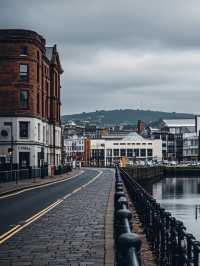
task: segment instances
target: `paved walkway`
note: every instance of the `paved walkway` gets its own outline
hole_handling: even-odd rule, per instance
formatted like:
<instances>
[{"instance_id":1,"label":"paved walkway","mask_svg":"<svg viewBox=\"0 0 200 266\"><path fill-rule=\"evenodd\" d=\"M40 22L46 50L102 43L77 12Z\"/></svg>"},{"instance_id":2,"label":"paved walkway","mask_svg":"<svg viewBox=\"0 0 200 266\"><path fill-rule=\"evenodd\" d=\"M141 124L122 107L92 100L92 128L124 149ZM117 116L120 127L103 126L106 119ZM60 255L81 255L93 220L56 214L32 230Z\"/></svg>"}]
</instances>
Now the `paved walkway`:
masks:
<instances>
[{"instance_id":1,"label":"paved walkway","mask_svg":"<svg viewBox=\"0 0 200 266\"><path fill-rule=\"evenodd\" d=\"M156 259L155 255L151 246L149 242L147 241L146 236L144 232L144 229L140 221L138 213L134 206L134 205L125 187L125 192L127 200L128 198L129 209L132 213L133 216L132 221L133 232L137 234L139 237L141 241L141 251L140 249L141 255L141 266L157 266Z\"/></svg>"},{"instance_id":2,"label":"paved walkway","mask_svg":"<svg viewBox=\"0 0 200 266\"><path fill-rule=\"evenodd\" d=\"M5 194L16 190L20 190L29 187L41 185L65 179L78 174L85 170L83 169L77 169L70 172L60 175L58 175L50 177L51 176L47 177L43 178L44 179L39 178L23 179L19 180L17 184L16 183L15 181L0 183L0 195Z\"/></svg>"},{"instance_id":3,"label":"paved walkway","mask_svg":"<svg viewBox=\"0 0 200 266\"><path fill-rule=\"evenodd\" d=\"M65 199L62 203L38 220L28 226L14 236L9 240L0 246L0 265L7 266L44 266L48 265L53 266L67 265L68 266L89 266L93 265L100 266L105 265L105 248L111 249L112 244L105 241L106 237L105 232L111 226L105 226L105 221L110 217L110 202L113 198L110 193L113 189L113 183L114 171L107 169L99 169L103 172L97 179ZM109 257L113 255L111 250ZM108 241L113 241L110 237Z\"/></svg>"}]
</instances>

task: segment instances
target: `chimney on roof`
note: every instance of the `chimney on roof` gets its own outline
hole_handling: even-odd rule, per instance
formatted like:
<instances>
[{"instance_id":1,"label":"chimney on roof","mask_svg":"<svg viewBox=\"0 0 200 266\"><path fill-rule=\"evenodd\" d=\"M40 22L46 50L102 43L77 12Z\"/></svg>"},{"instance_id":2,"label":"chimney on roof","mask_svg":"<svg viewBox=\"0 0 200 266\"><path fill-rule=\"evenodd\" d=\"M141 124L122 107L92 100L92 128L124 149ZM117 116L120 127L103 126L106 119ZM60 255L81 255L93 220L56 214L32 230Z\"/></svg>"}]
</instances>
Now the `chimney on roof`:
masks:
<instances>
[{"instance_id":1,"label":"chimney on roof","mask_svg":"<svg viewBox=\"0 0 200 266\"><path fill-rule=\"evenodd\" d=\"M143 120L138 120L137 129L137 133L141 135L143 134L145 129L145 125Z\"/></svg>"}]
</instances>

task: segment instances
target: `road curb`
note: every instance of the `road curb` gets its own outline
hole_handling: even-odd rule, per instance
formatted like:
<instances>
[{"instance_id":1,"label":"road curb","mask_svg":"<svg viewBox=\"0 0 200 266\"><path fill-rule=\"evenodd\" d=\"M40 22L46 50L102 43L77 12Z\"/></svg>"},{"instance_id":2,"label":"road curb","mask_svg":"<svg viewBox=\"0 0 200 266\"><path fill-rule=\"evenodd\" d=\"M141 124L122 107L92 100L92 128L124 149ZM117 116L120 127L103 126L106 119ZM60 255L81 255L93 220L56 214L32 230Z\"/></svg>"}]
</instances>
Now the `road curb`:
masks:
<instances>
[{"instance_id":1,"label":"road curb","mask_svg":"<svg viewBox=\"0 0 200 266\"><path fill-rule=\"evenodd\" d=\"M104 266L111 266L115 265L114 239L114 233L113 229L114 223L114 202L115 184L114 172L113 170L113 175L112 186L111 190L109 194L108 202L107 207L105 219L105 245L104 249L105 253L104 258Z\"/></svg>"},{"instance_id":2,"label":"road curb","mask_svg":"<svg viewBox=\"0 0 200 266\"><path fill-rule=\"evenodd\" d=\"M58 180L52 180L45 183L36 184L26 185L22 187L17 188L8 190L4 192L0 193L0 197L9 195L10 194L17 192L19 192L25 189L33 188L43 186L49 184L58 183L56 182L62 181L64 180L72 177L76 175L71 175L73 176L69 176L61 178ZM54 178L53 176L52 178ZM81 174L81 171L80 172Z\"/></svg>"}]
</instances>

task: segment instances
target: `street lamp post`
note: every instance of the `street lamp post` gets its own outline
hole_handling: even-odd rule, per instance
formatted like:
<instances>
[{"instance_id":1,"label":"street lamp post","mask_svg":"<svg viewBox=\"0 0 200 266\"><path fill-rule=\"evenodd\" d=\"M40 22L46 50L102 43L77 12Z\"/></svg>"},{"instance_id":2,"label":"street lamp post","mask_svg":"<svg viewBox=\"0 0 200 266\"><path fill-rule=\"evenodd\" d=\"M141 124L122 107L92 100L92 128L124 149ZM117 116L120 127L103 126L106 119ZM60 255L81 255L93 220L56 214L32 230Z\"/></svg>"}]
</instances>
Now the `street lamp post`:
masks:
<instances>
[{"instance_id":1,"label":"street lamp post","mask_svg":"<svg viewBox=\"0 0 200 266\"><path fill-rule=\"evenodd\" d=\"M12 122L4 122L4 126L8 126L10 127L11 137L11 147L9 151L8 149L10 156L10 165L11 175L12 177L13 165L13 126ZM18 182L17 180L17 176L16 179L16 183Z\"/></svg>"}]
</instances>

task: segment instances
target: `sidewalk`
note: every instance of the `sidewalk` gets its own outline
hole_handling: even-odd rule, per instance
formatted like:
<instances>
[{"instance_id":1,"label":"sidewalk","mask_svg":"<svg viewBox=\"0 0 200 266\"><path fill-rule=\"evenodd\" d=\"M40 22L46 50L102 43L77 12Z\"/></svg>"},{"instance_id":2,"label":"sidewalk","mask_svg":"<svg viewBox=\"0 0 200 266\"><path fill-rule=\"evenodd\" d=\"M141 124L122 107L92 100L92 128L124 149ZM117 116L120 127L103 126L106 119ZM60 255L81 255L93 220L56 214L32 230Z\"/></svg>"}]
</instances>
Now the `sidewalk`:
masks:
<instances>
[{"instance_id":1,"label":"sidewalk","mask_svg":"<svg viewBox=\"0 0 200 266\"><path fill-rule=\"evenodd\" d=\"M18 180L18 181L17 185L15 181L0 183L0 196L1 196L24 189L38 186L50 183L52 183L66 179L79 174L83 172L84 170L77 169L76 171L76 169L72 171L61 175L58 175L50 177L46 177L42 179L40 178L35 178Z\"/></svg>"},{"instance_id":2,"label":"sidewalk","mask_svg":"<svg viewBox=\"0 0 200 266\"><path fill-rule=\"evenodd\" d=\"M113 236L112 232L113 222L113 207L114 185L113 179L115 175L113 171L104 169L98 178L84 186L68 197L58 206L33 223L29 225L6 242L0 246L0 265L9 266L65 266L92 266L114 265L112 257L114 256L113 245Z\"/></svg>"}]
</instances>

